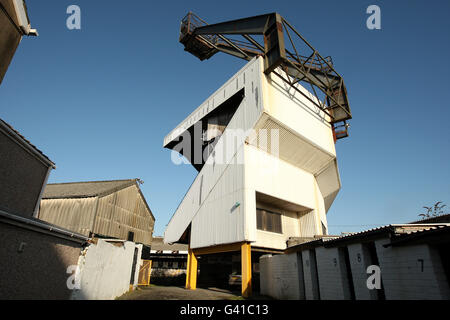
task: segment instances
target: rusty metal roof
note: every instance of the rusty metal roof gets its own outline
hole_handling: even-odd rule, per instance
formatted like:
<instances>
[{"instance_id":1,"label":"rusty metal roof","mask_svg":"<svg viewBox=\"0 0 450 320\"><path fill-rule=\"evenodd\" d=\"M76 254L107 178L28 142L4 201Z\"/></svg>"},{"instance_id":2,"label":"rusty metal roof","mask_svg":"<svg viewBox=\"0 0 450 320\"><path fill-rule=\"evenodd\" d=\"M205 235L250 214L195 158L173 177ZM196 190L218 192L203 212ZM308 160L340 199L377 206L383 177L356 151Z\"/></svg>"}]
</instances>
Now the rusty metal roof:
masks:
<instances>
[{"instance_id":1,"label":"rusty metal roof","mask_svg":"<svg viewBox=\"0 0 450 320\"><path fill-rule=\"evenodd\" d=\"M47 184L43 194L42 199L68 199L79 198L102 197L128 187L133 185L137 186L138 191L142 198L147 209L154 220L156 220L139 186L139 183L143 183L140 179L136 178L134 179L99 181L72 182L66 183L61 183Z\"/></svg>"},{"instance_id":2,"label":"rusty metal roof","mask_svg":"<svg viewBox=\"0 0 450 320\"><path fill-rule=\"evenodd\" d=\"M53 199L76 198L84 198L102 196L112 193L137 183L135 179L128 179L126 180L95 181L77 182L63 183L47 184L42 199Z\"/></svg>"}]
</instances>

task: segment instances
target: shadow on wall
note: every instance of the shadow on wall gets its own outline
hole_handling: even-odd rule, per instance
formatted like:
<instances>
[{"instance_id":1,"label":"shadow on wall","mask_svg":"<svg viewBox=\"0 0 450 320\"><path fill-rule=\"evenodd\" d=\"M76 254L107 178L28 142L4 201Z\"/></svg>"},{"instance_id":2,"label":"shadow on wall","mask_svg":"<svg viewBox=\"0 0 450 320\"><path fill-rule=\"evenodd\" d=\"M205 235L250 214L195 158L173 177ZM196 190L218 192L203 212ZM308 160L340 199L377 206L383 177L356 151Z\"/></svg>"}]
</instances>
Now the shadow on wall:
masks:
<instances>
[{"instance_id":1,"label":"shadow on wall","mask_svg":"<svg viewBox=\"0 0 450 320\"><path fill-rule=\"evenodd\" d=\"M0 299L25 299L64 300L70 298L71 292L67 286L67 282L70 275L67 271L69 266L77 264L81 249L81 243L64 239L51 235L0 222L0 267L1 271L0 280Z\"/></svg>"}]
</instances>

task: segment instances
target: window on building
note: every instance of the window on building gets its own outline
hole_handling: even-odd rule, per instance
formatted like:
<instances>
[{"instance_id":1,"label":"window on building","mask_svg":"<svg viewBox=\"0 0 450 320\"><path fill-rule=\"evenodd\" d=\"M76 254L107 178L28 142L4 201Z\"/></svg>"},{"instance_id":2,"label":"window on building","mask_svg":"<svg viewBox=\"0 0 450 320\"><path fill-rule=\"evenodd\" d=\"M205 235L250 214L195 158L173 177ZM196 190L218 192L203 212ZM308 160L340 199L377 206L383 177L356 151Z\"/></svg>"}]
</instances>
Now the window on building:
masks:
<instances>
[{"instance_id":1,"label":"window on building","mask_svg":"<svg viewBox=\"0 0 450 320\"><path fill-rule=\"evenodd\" d=\"M260 230L278 233L282 233L282 231L281 214L263 209L257 209L257 229Z\"/></svg>"},{"instance_id":2,"label":"window on building","mask_svg":"<svg viewBox=\"0 0 450 320\"><path fill-rule=\"evenodd\" d=\"M173 268L173 263L174 262L170 261L168 263L168 268Z\"/></svg>"},{"instance_id":3,"label":"window on building","mask_svg":"<svg viewBox=\"0 0 450 320\"><path fill-rule=\"evenodd\" d=\"M127 240L130 241L134 241L134 232L129 231L128 234Z\"/></svg>"}]
</instances>

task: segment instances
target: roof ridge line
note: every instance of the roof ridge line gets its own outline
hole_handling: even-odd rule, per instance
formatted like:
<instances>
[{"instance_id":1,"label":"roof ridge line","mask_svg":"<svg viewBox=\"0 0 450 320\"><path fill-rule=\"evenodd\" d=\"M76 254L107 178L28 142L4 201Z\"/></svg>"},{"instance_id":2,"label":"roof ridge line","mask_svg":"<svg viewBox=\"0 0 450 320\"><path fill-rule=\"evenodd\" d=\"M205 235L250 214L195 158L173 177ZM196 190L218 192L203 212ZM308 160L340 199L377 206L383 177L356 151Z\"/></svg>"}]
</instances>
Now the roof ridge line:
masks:
<instances>
[{"instance_id":1,"label":"roof ridge line","mask_svg":"<svg viewBox=\"0 0 450 320\"><path fill-rule=\"evenodd\" d=\"M139 178L134 178L132 179L126 179L108 180L103 180L87 181L69 182L51 183L46 184L48 185L57 185L72 184L91 183L96 183L115 182L128 182L135 181Z\"/></svg>"}]
</instances>

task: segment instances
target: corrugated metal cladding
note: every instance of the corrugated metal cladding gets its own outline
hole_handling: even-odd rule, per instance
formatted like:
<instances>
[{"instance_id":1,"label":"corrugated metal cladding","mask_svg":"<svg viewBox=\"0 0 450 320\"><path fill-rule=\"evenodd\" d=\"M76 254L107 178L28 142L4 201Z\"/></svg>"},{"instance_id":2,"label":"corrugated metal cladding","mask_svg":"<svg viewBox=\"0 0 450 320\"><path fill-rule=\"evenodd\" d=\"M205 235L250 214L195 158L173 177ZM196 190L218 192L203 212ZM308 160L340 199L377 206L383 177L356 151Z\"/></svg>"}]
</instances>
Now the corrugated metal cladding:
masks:
<instances>
[{"instance_id":1,"label":"corrugated metal cladding","mask_svg":"<svg viewBox=\"0 0 450 320\"><path fill-rule=\"evenodd\" d=\"M177 128L181 128L186 123L194 124L193 119L202 118L195 115L206 107L211 106L217 107L244 87L245 96L215 147L214 152L208 159L174 214L165 231L164 242L169 243L177 242L191 222L191 248L241 241L245 238L245 217L243 211L244 194L243 147L246 136L245 131L252 129L262 112L261 103L261 93L256 88L261 87L262 59L255 59L250 62L203 103L193 114L180 124ZM165 138L165 145L177 136L176 129ZM199 202L200 185L202 185L202 195L201 206Z\"/></svg>"},{"instance_id":2,"label":"corrugated metal cladding","mask_svg":"<svg viewBox=\"0 0 450 320\"><path fill-rule=\"evenodd\" d=\"M131 186L99 199L96 221L95 222L94 233L99 234L104 234L122 239L127 239L129 231L134 232L134 241L150 245L151 243L154 221L148 211L144 201L138 191L136 186Z\"/></svg>"},{"instance_id":3,"label":"corrugated metal cladding","mask_svg":"<svg viewBox=\"0 0 450 320\"><path fill-rule=\"evenodd\" d=\"M69 230L75 232L88 236L93 227L97 198L92 197L90 198L64 199L45 199L41 201L39 216L40 219Z\"/></svg>"},{"instance_id":4,"label":"corrugated metal cladding","mask_svg":"<svg viewBox=\"0 0 450 320\"><path fill-rule=\"evenodd\" d=\"M317 229L316 225L317 223L316 218L316 214L314 210L312 210L304 214L299 217L300 235L303 237L312 237L317 234Z\"/></svg>"},{"instance_id":5,"label":"corrugated metal cladding","mask_svg":"<svg viewBox=\"0 0 450 320\"><path fill-rule=\"evenodd\" d=\"M54 224L74 232L78 232L88 236L91 231L99 235L127 240L129 231L134 232L134 241L148 245L151 245L154 223L154 219L139 191L137 186L133 185L102 197L95 197L70 199L42 199L41 204L39 218L50 223Z\"/></svg>"},{"instance_id":6,"label":"corrugated metal cladding","mask_svg":"<svg viewBox=\"0 0 450 320\"><path fill-rule=\"evenodd\" d=\"M276 151L281 159L290 163L304 170L313 174L317 174L322 170L328 166L335 156L325 151L303 137L270 118L267 119L258 130L259 134L256 135L256 139L250 142L261 149L262 145L270 153L274 154ZM272 144L273 140L277 142L278 146ZM272 135L277 135L273 139ZM260 141L262 137L264 141Z\"/></svg>"}]
</instances>

